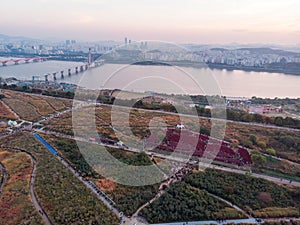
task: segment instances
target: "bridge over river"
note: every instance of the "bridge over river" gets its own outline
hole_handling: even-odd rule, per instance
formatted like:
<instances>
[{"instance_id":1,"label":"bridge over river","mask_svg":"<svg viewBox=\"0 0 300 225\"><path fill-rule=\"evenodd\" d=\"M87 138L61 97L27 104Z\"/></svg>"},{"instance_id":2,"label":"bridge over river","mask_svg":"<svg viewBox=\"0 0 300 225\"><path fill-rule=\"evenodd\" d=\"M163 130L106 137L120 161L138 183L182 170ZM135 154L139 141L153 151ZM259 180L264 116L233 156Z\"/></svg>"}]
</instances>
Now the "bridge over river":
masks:
<instances>
[{"instance_id":1,"label":"bridge over river","mask_svg":"<svg viewBox=\"0 0 300 225\"><path fill-rule=\"evenodd\" d=\"M74 68L69 68L65 70L57 71L45 74L37 77L44 77L45 79L45 81L49 81L50 77L52 77L53 81L57 81L59 79L64 79L66 75L67 76L70 77L75 74L81 73L87 70L98 67L104 65L104 60L100 60L96 61L91 64L88 63L83 65L72 67Z\"/></svg>"},{"instance_id":2,"label":"bridge over river","mask_svg":"<svg viewBox=\"0 0 300 225\"><path fill-rule=\"evenodd\" d=\"M0 60L0 65L4 66L13 65L18 65L22 63L40 62L42 62L47 60L51 57L35 57L33 58L24 58L10 59Z\"/></svg>"}]
</instances>

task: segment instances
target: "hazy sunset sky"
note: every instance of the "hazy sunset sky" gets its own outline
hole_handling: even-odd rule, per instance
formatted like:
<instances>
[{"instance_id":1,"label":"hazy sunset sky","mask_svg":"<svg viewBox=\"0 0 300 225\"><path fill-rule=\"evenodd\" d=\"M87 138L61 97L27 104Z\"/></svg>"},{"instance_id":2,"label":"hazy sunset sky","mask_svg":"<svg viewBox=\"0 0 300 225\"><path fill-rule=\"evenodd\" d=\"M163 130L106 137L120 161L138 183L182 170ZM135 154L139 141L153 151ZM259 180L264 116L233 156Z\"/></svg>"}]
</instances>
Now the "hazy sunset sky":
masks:
<instances>
[{"instance_id":1,"label":"hazy sunset sky","mask_svg":"<svg viewBox=\"0 0 300 225\"><path fill-rule=\"evenodd\" d=\"M294 0L25 0L16 0L12 1L2 1L0 11L0 34L19 35L40 38L73 39L82 40L122 40L125 36L135 40L159 40L186 43L230 43L234 42L243 43L265 43L296 44L300 43L300 0Z\"/></svg>"}]
</instances>

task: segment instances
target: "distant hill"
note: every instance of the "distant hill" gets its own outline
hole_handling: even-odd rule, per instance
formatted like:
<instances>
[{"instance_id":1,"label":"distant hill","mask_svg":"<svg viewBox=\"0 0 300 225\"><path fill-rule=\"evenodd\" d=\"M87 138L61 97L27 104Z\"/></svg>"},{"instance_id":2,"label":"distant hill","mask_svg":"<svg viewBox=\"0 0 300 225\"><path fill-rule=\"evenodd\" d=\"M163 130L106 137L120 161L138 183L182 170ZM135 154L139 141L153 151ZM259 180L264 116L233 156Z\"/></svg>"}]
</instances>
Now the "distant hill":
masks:
<instances>
[{"instance_id":1,"label":"distant hill","mask_svg":"<svg viewBox=\"0 0 300 225\"><path fill-rule=\"evenodd\" d=\"M2 34L0 34L0 42L19 42L23 41L38 42L42 42L42 40L40 40L32 38L21 36L13 36Z\"/></svg>"}]
</instances>

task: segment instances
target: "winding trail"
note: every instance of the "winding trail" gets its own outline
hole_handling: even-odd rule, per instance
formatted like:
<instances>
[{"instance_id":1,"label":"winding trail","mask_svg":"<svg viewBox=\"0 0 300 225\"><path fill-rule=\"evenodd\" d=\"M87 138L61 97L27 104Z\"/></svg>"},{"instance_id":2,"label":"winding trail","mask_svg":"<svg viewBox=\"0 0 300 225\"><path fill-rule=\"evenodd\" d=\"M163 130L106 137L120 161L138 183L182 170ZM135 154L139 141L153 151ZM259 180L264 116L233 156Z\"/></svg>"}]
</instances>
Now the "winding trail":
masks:
<instances>
[{"instance_id":1,"label":"winding trail","mask_svg":"<svg viewBox=\"0 0 300 225\"><path fill-rule=\"evenodd\" d=\"M32 200L34 206L39 213L43 219L45 224L48 225L52 225L52 224L49 218L39 203L36 197L34 190L34 185L36 174L37 168L36 164L37 165L36 159L30 153L23 149L11 148L3 146L1 146L1 148L7 150L17 152L22 152L28 155L31 159L33 163L33 168L30 179L30 193Z\"/></svg>"},{"instance_id":2,"label":"winding trail","mask_svg":"<svg viewBox=\"0 0 300 225\"><path fill-rule=\"evenodd\" d=\"M245 215L250 219L254 218L253 217L247 213L242 209L236 205L235 205L232 203L218 196L208 192L205 192L212 197L217 199L225 203L238 211L242 212Z\"/></svg>"},{"instance_id":3,"label":"winding trail","mask_svg":"<svg viewBox=\"0 0 300 225\"><path fill-rule=\"evenodd\" d=\"M155 196L155 197L143 205L139 208L138 209L132 216L133 217L138 217L138 214L146 207L152 203L163 195L166 191L162 189L165 184L168 188L172 182L172 180L168 180L164 182L160 184L159 191Z\"/></svg>"},{"instance_id":4,"label":"winding trail","mask_svg":"<svg viewBox=\"0 0 300 225\"><path fill-rule=\"evenodd\" d=\"M30 184L30 191L33 203L38 212L40 213L45 223L45 224L49 225L53 224L50 221L50 220L47 215L43 209L40 205L35 195L34 190L34 185L36 173L37 168L36 167L36 159L32 156L29 154L28 154L31 158L33 162L34 167L31 175Z\"/></svg>"},{"instance_id":5,"label":"winding trail","mask_svg":"<svg viewBox=\"0 0 300 225\"><path fill-rule=\"evenodd\" d=\"M0 185L0 193L1 195L2 191L7 179L7 174L5 166L0 162L0 167L2 171L2 175Z\"/></svg>"}]
</instances>

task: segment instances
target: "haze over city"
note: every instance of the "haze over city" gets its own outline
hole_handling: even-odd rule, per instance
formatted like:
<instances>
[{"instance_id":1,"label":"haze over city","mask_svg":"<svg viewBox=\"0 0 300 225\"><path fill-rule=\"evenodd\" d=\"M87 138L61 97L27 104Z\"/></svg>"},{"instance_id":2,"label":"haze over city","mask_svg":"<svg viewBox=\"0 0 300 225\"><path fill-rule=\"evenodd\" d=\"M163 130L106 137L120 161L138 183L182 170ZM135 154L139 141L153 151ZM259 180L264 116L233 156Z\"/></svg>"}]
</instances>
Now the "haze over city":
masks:
<instances>
[{"instance_id":1,"label":"haze over city","mask_svg":"<svg viewBox=\"0 0 300 225\"><path fill-rule=\"evenodd\" d=\"M136 40L150 39L183 43L203 43L207 44L226 43L255 43L278 44L298 44L300 39L300 16L299 12L300 4L299 0L275 0L271 1L251 0L229 0L225 1L217 0L206 1L200 0L167 0L163 1L157 0L148 1L142 0L133 0L129 2L120 0L31 0L25 1L18 0L14 1L5 1L1 3L0 14L0 21L1 33L5 34L55 40L71 38L84 41L107 40L123 40L124 36L129 36Z\"/></svg>"}]
</instances>

